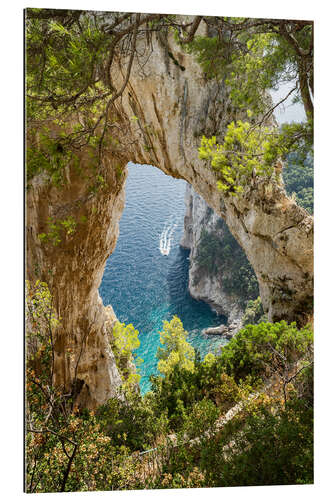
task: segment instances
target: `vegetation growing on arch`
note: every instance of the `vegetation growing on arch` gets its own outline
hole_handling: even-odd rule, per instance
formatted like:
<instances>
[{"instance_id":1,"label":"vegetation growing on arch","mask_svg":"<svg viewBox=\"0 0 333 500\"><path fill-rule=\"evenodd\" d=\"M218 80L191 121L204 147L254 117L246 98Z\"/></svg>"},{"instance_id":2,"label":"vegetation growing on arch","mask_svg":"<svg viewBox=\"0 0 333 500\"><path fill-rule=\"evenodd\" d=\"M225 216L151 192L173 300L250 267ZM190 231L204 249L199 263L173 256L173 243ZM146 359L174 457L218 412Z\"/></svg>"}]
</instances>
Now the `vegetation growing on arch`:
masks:
<instances>
[{"instance_id":1,"label":"vegetation growing on arch","mask_svg":"<svg viewBox=\"0 0 333 500\"><path fill-rule=\"evenodd\" d=\"M248 121L240 120L229 128L222 144L216 146L214 138L209 139L203 138L199 154L200 158L207 159L218 174L219 187L227 193L235 194L241 192L254 171L258 175L263 175L268 167L272 168L278 159L285 159L290 152L297 151L301 162L313 151L313 22L309 21L215 17L208 21L201 17L198 23L206 21L214 36L193 36L186 46L188 51L194 53L208 78L223 79L229 90L231 99L238 111L248 116ZM284 124L280 129L274 127L271 119L275 108L291 97L296 102L302 102L307 120L303 123ZM288 82L291 90L286 91L285 96L275 105L271 104L267 93L269 89L277 89Z\"/></svg>"},{"instance_id":2,"label":"vegetation growing on arch","mask_svg":"<svg viewBox=\"0 0 333 500\"><path fill-rule=\"evenodd\" d=\"M249 122L243 122L239 120L236 124L232 122L228 125L223 144L217 144L215 135L209 139L203 136L199 150L199 158L208 161L213 169L217 174L217 185L219 189L226 193L234 196L242 192L254 175L259 176L270 176L273 172L272 164L277 157L277 151L275 143L272 139L272 131L267 127L250 131L251 126Z\"/></svg>"},{"instance_id":3,"label":"vegetation growing on arch","mask_svg":"<svg viewBox=\"0 0 333 500\"><path fill-rule=\"evenodd\" d=\"M51 243L54 247L60 244L63 236L70 236L74 234L76 230L77 226L77 222L73 216L69 216L65 219L59 220L49 217L47 220L47 225L48 231L45 233L41 233L37 235L41 243ZM83 223L87 220L83 215L79 222Z\"/></svg>"},{"instance_id":4,"label":"vegetation growing on arch","mask_svg":"<svg viewBox=\"0 0 333 500\"><path fill-rule=\"evenodd\" d=\"M123 121L119 125L119 116L115 104L127 87L131 73L134 59L140 57L146 58L147 54L139 56L138 43L143 41L148 54L152 49L150 45L152 34L158 31L168 29L178 23L172 15L88 11L64 9L50 9L30 8L25 10L26 40L26 112L28 145L27 152L27 180L31 181L33 177L43 172L48 175L52 183L59 187L65 183L66 179L64 172L68 165L77 163L80 151L84 149L90 153L90 163L87 174L87 183L96 188L96 181L102 174L102 156L111 151L119 158L128 148L126 137L128 130ZM119 72L119 62L124 68L123 77L120 82L115 82L113 75ZM120 180L122 172L116 166L116 180Z\"/></svg>"}]
</instances>

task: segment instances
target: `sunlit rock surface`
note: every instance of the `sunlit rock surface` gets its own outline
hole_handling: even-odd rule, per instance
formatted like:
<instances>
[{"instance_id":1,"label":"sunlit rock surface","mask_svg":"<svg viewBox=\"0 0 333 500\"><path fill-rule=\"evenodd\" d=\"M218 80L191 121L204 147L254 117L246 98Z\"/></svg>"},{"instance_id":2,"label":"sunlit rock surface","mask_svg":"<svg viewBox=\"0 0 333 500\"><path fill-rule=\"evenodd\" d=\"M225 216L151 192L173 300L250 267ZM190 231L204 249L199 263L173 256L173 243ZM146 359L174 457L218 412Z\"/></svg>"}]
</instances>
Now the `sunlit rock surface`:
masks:
<instances>
[{"instance_id":1,"label":"sunlit rock surface","mask_svg":"<svg viewBox=\"0 0 333 500\"><path fill-rule=\"evenodd\" d=\"M118 224L123 208L127 161L155 165L169 175L187 180L214 211L224 218L231 232L244 250L258 278L263 305L271 321L280 319L304 321L312 310L313 279L313 218L287 197L283 187L264 179L253 184L238 198L225 197L217 188L215 175L203 161L198 160L197 149L202 135L215 135L222 140L225 125L238 114L233 110L224 84L206 80L200 68L191 55L183 54L170 35L158 34L152 41L152 46L139 48L140 62L136 58L127 89L109 113L114 125L110 130L113 148L103 159L101 173L105 180L105 187L94 193L89 189L89 149L81 151L80 170L69 165L66 173L67 181L64 187L53 187L41 176L34 178L26 195L27 279L41 278L49 284L61 325L56 333L55 381L71 388L72 381L77 377L77 402L83 406L94 407L104 402L117 391L121 381L109 343L109 314L105 311L98 292L106 260L115 247L118 235ZM78 221L75 233L62 236L62 242L55 246L41 242L37 235L48 232L47 217L62 220L71 215ZM124 64L112 77L115 85L119 87L126 71Z\"/></svg>"}]
</instances>

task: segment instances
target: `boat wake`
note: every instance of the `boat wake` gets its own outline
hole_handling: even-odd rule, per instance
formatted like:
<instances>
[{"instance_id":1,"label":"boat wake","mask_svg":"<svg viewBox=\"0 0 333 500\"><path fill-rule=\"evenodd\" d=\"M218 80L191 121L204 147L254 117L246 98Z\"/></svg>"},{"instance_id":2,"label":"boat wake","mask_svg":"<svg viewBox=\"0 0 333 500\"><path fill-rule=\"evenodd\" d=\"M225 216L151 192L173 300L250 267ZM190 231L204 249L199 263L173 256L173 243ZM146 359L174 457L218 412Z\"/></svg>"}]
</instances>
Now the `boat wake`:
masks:
<instances>
[{"instance_id":1,"label":"boat wake","mask_svg":"<svg viewBox=\"0 0 333 500\"><path fill-rule=\"evenodd\" d=\"M169 255L170 250L171 248L172 238L174 231L177 226L177 223L172 222L172 223L168 222L170 223L165 223L164 228L160 236L159 243L159 249L161 254L166 256Z\"/></svg>"}]
</instances>

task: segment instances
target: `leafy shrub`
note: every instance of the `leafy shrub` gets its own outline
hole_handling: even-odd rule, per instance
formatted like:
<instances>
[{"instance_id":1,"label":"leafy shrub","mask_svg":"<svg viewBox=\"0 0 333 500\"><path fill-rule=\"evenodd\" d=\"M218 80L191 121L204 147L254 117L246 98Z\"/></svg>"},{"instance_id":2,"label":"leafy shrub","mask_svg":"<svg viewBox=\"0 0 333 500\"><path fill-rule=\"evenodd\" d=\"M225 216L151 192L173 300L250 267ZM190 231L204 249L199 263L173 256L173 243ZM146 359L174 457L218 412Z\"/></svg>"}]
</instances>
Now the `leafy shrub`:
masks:
<instances>
[{"instance_id":1,"label":"leafy shrub","mask_svg":"<svg viewBox=\"0 0 333 500\"><path fill-rule=\"evenodd\" d=\"M191 409L185 417L184 422L182 427L182 431L186 436L187 440L188 439L199 437L203 438L204 434L211 429L214 425L219 415L219 411L212 401L208 399L203 399L195 403L191 408Z\"/></svg>"},{"instance_id":2,"label":"leafy shrub","mask_svg":"<svg viewBox=\"0 0 333 500\"><path fill-rule=\"evenodd\" d=\"M276 144L277 140L268 127L256 128L251 130L251 124L247 121L237 120L236 123L233 121L227 125L227 130L222 144L217 144L216 137L207 138L203 135L199 152L199 158L203 160L209 161L212 169L216 172L218 177L217 186L220 190L229 195L234 196L243 191L250 181L254 172L259 176L268 176L272 174L273 170L272 166L278 155Z\"/></svg>"},{"instance_id":3,"label":"leafy shrub","mask_svg":"<svg viewBox=\"0 0 333 500\"><path fill-rule=\"evenodd\" d=\"M222 246L221 239L213 232L209 232L204 228L201 230L200 239L195 260L196 263L199 267L210 275L217 273L219 268L223 263L222 256Z\"/></svg>"},{"instance_id":4,"label":"leafy shrub","mask_svg":"<svg viewBox=\"0 0 333 500\"><path fill-rule=\"evenodd\" d=\"M230 409L240 398L240 391L236 383L233 378L229 377L226 373L221 373L220 380L216 380L216 385L211 392L215 398L215 402L219 409L223 413Z\"/></svg>"},{"instance_id":5,"label":"leafy shrub","mask_svg":"<svg viewBox=\"0 0 333 500\"><path fill-rule=\"evenodd\" d=\"M164 434L166 422L165 412L161 412L160 416L154 413L154 405L149 396L143 399L137 392L128 393L125 401L115 398L110 399L107 403L99 408L96 416L102 431L111 438L112 443L116 446L126 445L131 451L141 450L151 447L156 437Z\"/></svg>"},{"instance_id":6,"label":"leafy shrub","mask_svg":"<svg viewBox=\"0 0 333 500\"><path fill-rule=\"evenodd\" d=\"M217 361L226 371L229 375L234 377L236 382L249 376L256 378L264 375L270 365L274 361L275 357L280 355L286 358L286 361L290 363L295 362L311 347L313 340L313 333L309 327L298 330L295 323L288 324L284 321L277 323L271 323L263 322L257 325L248 325L237 333L237 335L223 348L221 356Z\"/></svg>"},{"instance_id":7,"label":"leafy shrub","mask_svg":"<svg viewBox=\"0 0 333 500\"><path fill-rule=\"evenodd\" d=\"M193 348L186 340L188 332L184 330L181 320L175 315L170 322L166 321L163 322L163 329L160 333L160 343L166 347L162 348L158 347L157 356L159 360L158 365L158 369L162 374L166 375L171 372L174 368L176 366L187 371L192 371L194 367L194 358L195 354Z\"/></svg>"},{"instance_id":8,"label":"leafy shrub","mask_svg":"<svg viewBox=\"0 0 333 500\"><path fill-rule=\"evenodd\" d=\"M313 482L313 409L308 407L301 401L294 399L288 403L286 407L277 405L270 400L261 402L244 414L238 416L227 424L222 434L217 440L214 449L203 449L201 467L206 473L206 482L211 486L243 486L293 484L308 484Z\"/></svg>"},{"instance_id":9,"label":"leafy shrub","mask_svg":"<svg viewBox=\"0 0 333 500\"><path fill-rule=\"evenodd\" d=\"M168 374L165 378L153 376L151 378L153 395L156 402L156 407L161 411L166 410L168 418L170 429L174 431L181 429L184 421L191 410L196 404L203 400L210 400L220 414L225 412L235 403L240 400L240 392L234 380L226 374L222 365L218 363L218 358L212 355L207 355L203 361L200 360L200 356L196 356L193 370L189 371L176 366Z\"/></svg>"},{"instance_id":10,"label":"leafy shrub","mask_svg":"<svg viewBox=\"0 0 333 500\"><path fill-rule=\"evenodd\" d=\"M113 327L112 332L111 347L115 356L117 365L123 380L122 388L125 393L130 392L134 389L138 389L138 384L140 380L140 376L136 371L135 366L133 361L136 355L133 351L140 346L140 342L138 338L139 333L132 324L125 325L125 323L121 323L117 321ZM138 363L142 362L141 358L137 358Z\"/></svg>"}]
</instances>

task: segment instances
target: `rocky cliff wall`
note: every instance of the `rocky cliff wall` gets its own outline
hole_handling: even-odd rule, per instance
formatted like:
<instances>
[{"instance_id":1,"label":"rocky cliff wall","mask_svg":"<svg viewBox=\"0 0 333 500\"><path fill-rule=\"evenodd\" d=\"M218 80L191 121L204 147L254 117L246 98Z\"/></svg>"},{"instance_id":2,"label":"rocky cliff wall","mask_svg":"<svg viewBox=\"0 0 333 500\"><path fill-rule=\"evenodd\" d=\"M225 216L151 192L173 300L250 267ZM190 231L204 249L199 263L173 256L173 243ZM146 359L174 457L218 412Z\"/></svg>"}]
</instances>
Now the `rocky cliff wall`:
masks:
<instances>
[{"instance_id":1,"label":"rocky cliff wall","mask_svg":"<svg viewBox=\"0 0 333 500\"><path fill-rule=\"evenodd\" d=\"M71 390L73 381L76 380L79 393L78 403L93 407L102 403L114 395L121 384L121 377L116 366L115 358L110 348L110 335L115 317L111 309L104 307L98 291L107 257L111 254L115 246L119 230L118 223L124 207L124 199L123 180L118 183L112 164L105 161L105 178L113 190L102 191L94 195L88 192L83 176L85 171L85 158L81 160L82 171L79 175L71 165L66 171L67 183L59 189L49 183L43 175L34 178L28 187L26 201L27 278L33 281L38 278L48 283L53 299L53 305L60 320L60 325L55 334L55 384ZM69 234L60 226L58 230L51 227L51 222L57 224L70 216L77 222L74 233ZM49 241L42 241L39 235L52 233L61 239L56 245L53 238Z\"/></svg>"},{"instance_id":2,"label":"rocky cliff wall","mask_svg":"<svg viewBox=\"0 0 333 500\"><path fill-rule=\"evenodd\" d=\"M228 292L223 286L223 279L226 275L229 280L229 275L230 270L222 264L217 269L212 272L207 272L198 262L198 254L200 251L200 243L202 232L203 231L217 239L223 244L225 232L225 227L221 218L209 207L201 196L196 193L190 185L187 185L185 194L186 214L184 218L184 231L182 239L180 243L184 248L190 249L189 290L192 297L198 300L202 300L210 304L213 309L228 318L228 324L236 323L238 327L241 325L241 319L244 313L244 306L241 299L238 294ZM215 261L217 257L213 249L212 260Z\"/></svg>"},{"instance_id":3,"label":"rocky cliff wall","mask_svg":"<svg viewBox=\"0 0 333 500\"><path fill-rule=\"evenodd\" d=\"M69 164L65 171L67 180L63 186L54 186L43 175L33 178L27 192L27 278L33 280L40 277L49 284L61 325L56 335L56 380L69 388L75 376L79 379L77 398L80 404L93 407L106 401L119 388L120 378L109 344L107 326L109 319L98 293L106 260L115 247L118 234L118 224L123 208L127 161L155 165L169 175L187 180L214 211L224 218L231 232L244 250L258 278L263 305L272 320L282 319L305 321L307 313L311 312L313 288L313 218L288 198L282 187L268 179L253 182L238 199L225 196L217 189L215 173L202 161L198 160L197 151L201 135L216 135L218 140L222 138L226 123L238 115L232 108L224 82L207 81L192 56L181 51L170 34L158 33L147 46L138 47L137 54L126 91L110 110L109 152L104 155L100 169L105 181L98 191L93 191L88 187L91 174L89 163L91 150L87 147L80 153L80 165ZM75 231L71 233L60 227L61 243L54 245L40 239L39 235L50 232L49 216L54 222L64 220L71 215L77 223ZM115 84L119 89L124 77L124 65L112 76Z\"/></svg>"},{"instance_id":4,"label":"rocky cliff wall","mask_svg":"<svg viewBox=\"0 0 333 500\"><path fill-rule=\"evenodd\" d=\"M191 55L182 53L170 37L162 41L157 39L150 59L143 72L138 71L131 80L128 98L123 99L124 110L128 117L132 111L137 117L141 135L139 142L139 153L134 160L154 164L170 175L187 180L212 209L225 220L230 231L243 249L258 278L263 306L272 321L280 319L305 321L308 313L312 310L313 280L313 218L286 195L284 187L273 179L263 178L255 179L240 197L226 196L217 189L215 174L205 162L198 160L197 150L201 135L216 134L218 140L222 140L226 124L237 117L237 112L232 108L224 82L207 81ZM183 70L167 56L170 52L182 66Z\"/></svg>"}]
</instances>

